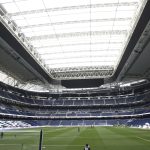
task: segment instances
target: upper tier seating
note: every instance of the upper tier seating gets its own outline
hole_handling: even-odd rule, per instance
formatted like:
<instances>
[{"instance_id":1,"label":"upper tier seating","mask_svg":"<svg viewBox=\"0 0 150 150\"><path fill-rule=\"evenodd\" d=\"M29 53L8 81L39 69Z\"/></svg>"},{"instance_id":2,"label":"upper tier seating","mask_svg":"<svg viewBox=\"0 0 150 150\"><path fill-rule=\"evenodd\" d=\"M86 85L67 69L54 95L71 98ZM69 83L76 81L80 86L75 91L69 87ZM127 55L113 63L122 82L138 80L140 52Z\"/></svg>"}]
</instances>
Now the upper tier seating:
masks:
<instances>
[{"instance_id":1,"label":"upper tier seating","mask_svg":"<svg viewBox=\"0 0 150 150\"><path fill-rule=\"evenodd\" d=\"M23 97L15 94L0 90L0 98L5 98L11 102L16 102L24 104L37 105L42 106L46 105L51 106L81 106L104 105L108 105L129 104L145 101L144 100L147 95L150 95L149 93L141 94L143 95L128 96L116 97L118 96L112 97L96 97L82 98L81 100L79 96L78 100L73 100L65 98L49 99L35 99L27 97Z\"/></svg>"}]
</instances>

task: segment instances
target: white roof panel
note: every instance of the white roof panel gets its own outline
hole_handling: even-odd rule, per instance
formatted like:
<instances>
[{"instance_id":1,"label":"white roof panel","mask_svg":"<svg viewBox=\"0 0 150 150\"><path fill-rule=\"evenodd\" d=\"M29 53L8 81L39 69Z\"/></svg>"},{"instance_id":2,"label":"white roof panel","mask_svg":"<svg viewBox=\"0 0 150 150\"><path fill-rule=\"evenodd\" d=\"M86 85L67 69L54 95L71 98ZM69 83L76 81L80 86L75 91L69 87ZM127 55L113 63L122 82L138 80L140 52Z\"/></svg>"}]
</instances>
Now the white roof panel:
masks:
<instances>
[{"instance_id":1,"label":"white roof panel","mask_svg":"<svg viewBox=\"0 0 150 150\"><path fill-rule=\"evenodd\" d=\"M128 41L131 32L134 28L135 22L139 18L140 10L144 4L145 0L81 0L0 0L0 4L4 7L12 21L15 22L20 29L23 34L27 37L30 43L37 51L48 66L49 68L54 70L60 68L60 69L68 67L92 67L97 66L101 67L106 66L111 67L115 70L120 60Z\"/></svg>"}]
</instances>

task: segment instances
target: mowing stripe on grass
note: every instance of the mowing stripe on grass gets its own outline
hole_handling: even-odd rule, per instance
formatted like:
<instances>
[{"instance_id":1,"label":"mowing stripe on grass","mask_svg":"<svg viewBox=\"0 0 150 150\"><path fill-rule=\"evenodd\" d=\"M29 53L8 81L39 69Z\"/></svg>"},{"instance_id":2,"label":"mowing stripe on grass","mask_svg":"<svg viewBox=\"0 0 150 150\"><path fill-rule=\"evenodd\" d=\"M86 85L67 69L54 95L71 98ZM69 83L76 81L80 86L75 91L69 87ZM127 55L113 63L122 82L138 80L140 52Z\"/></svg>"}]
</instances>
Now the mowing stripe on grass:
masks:
<instances>
[{"instance_id":1,"label":"mowing stripe on grass","mask_svg":"<svg viewBox=\"0 0 150 150\"><path fill-rule=\"evenodd\" d=\"M49 128L51 131L45 131L48 132L58 132L59 131L68 130L68 128ZM44 130L48 130L48 128L44 128L42 129ZM70 128L71 130L71 127Z\"/></svg>"},{"instance_id":2,"label":"mowing stripe on grass","mask_svg":"<svg viewBox=\"0 0 150 150\"><path fill-rule=\"evenodd\" d=\"M92 138L90 137L86 137L74 136L69 137L67 136L61 136L59 137L53 137L56 139L62 139L60 138L65 139L63 138L68 139L72 138L85 139L90 139ZM99 138L94 138L94 136L92 139L97 139Z\"/></svg>"}]
</instances>

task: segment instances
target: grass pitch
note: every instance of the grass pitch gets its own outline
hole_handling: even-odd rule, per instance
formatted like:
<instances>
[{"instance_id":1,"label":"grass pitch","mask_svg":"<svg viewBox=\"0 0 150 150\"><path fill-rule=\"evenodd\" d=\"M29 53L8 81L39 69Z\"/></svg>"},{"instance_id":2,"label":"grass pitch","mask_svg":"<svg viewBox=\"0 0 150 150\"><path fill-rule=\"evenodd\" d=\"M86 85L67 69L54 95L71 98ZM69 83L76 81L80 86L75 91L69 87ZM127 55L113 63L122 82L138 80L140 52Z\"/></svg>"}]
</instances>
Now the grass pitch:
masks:
<instances>
[{"instance_id":1,"label":"grass pitch","mask_svg":"<svg viewBox=\"0 0 150 150\"><path fill-rule=\"evenodd\" d=\"M58 128L50 127L48 128L43 128L44 135L43 140L43 150L83 150L85 144L87 143L91 146L91 150L150 150L150 130L134 129L129 128L107 127L93 127L95 128L87 127L80 127L80 132L78 132L78 128L76 127L62 127ZM40 129L25 129L23 130L19 130L8 132L4 132L4 134L3 139L0 139L0 150L38 150L39 136Z\"/></svg>"}]
</instances>

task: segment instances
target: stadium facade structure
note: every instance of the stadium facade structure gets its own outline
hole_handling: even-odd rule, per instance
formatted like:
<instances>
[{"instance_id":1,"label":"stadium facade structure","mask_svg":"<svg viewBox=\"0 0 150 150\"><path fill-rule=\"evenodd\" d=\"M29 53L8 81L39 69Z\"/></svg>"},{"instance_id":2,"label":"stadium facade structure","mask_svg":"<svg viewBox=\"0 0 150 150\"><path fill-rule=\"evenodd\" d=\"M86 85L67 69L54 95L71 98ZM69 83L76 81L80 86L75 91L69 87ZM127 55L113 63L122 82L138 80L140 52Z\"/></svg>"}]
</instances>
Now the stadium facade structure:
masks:
<instances>
[{"instance_id":1,"label":"stadium facade structure","mask_svg":"<svg viewBox=\"0 0 150 150\"><path fill-rule=\"evenodd\" d=\"M27 91L10 86L0 82L0 101L1 105L0 110L0 118L6 120L22 120L25 122L34 126L44 125L61 126L67 126L90 125L116 125L123 124L130 125L137 120L139 125L143 125L149 122L150 115L150 111L149 107L150 103L150 82L130 87L104 89L98 88L93 90L83 91L79 90L75 92L70 91L63 93L33 92ZM132 125L137 125L137 123L135 124Z\"/></svg>"}]
</instances>

